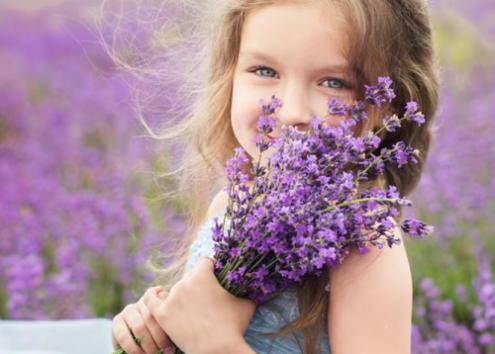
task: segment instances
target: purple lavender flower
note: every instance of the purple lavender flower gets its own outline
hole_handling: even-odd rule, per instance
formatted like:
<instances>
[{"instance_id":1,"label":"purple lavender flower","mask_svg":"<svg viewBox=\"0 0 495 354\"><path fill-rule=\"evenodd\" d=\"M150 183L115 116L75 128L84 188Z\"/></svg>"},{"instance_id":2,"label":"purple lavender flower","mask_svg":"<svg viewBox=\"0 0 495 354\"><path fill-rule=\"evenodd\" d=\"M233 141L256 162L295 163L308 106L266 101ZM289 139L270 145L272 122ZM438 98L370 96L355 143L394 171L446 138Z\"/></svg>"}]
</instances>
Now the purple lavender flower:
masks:
<instances>
[{"instance_id":1,"label":"purple lavender flower","mask_svg":"<svg viewBox=\"0 0 495 354\"><path fill-rule=\"evenodd\" d=\"M395 113L394 115L388 116L384 118L383 123L386 128L387 131L391 132L395 132L397 128L400 128L401 126L400 120L398 116Z\"/></svg>"},{"instance_id":2,"label":"purple lavender flower","mask_svg":"<svg viewBox=\"0 0 495 354\"><path fill-rule=\"evenodd\" d=\"M277 98L273 95L270 103L266 104L263 99L260 99L259 104L261 109L263 113L268 114L273 114L277 109L281 107L282 103L280 99Z\"/></svg>"},{"instance_id":3,"label":"purple lavender flower","mask_svg":"<svg viewBox=\"0 0 495 354\"><path fill-rule=\"evenodd\" d=\"M392 88L390 87L393 83L391 79L387 77L378 77L378 84L374 86L365 85L365 97L366 101L370 103L379 107L386 103L390 103L396 96L396 95Z\"/></svg>"},{"instance_id":4,"label":"purple lavender flower","mask_svg":"<svg viewBox=\"0 0 495 354\"><path fill-rule=\"evenodd\" d=\"M406 111L404 117L407 120L414 122L419 125L423 124L425 122L425 118L423 114L422 113L418 111L418 106L416 102L412 101L406 104Z\"/></svg>"},{"instance_id":5,"label":"purple lavender flower","mask_svg":"<svg viewBox=\"0 0 495 354\"><path fill-rule=\"evenodd\" d=\"M418 162L416 158L417 151L410 146L406 146L404 142L400 141L400 142L395 143L392 151L391 159L397 164L399 168L411 162L416 163Z\"/></svg>"},{"instance_id":6,"label":"purple lavender flower","mask_svg":"<svg viewBox=\"0 0 495 354\"><path fill-rule=\"evenodd\" d=\"M340 100L334 98L330 98L328 101L328 111L330 115L334 115L343 116L347 115L349 111L349 107L344 103Z\"/></svg>"},{"instance_id":7,"label":"purple lavender flower","mask_svg":"<svg viewBox=\"0 0 495 354\"><path fill-rule=\"evenodd\" d=\"M358 124L362 123L368 119L368 115L366 111L366 103L363 101L358 101L354 103L347 109L349 118L354 121Z\"/></svg>"},{"instance_id":8,"label":"purple lavender flower","mask_svg":"<svg viewBox=\"0 0 495 354\"><path fill-rule=\"evenodd\" d=\"M414 219L408 219L410 218L406 219L405 219L401 225L402 230L407 234L408 234L412 237L416 237L423 238L427 235L432 233L434 230L433 226L429 225L427 225L424 223L418 220Z\"/></svg>"},{"instance_id":9,"label":"purple lavender flower","mask_svg":"<svg viewBox=\"0 0 495 354\"><path fill-rule=\"evenodd\" d=\"M261 116L258 122L257 126L259 131L265 134L267 134L271 133L276 126L276 120L269 116Z\"/></svg>"},{"instance_id":10,"label":"purple lavender flower","mask_svg":"<svg viewBox=\"0 0 495 354\"><path fill-rule=\"evenodd\" d=\"M257 124L258 131L262 134L257 134L254 139L254 142L260 151L260 153L264 152L270 147L269 140L266 136L271 133L276 126L276 120L271 116L262 115ZM260 100L263 112L274 112L280 105L280 101L276 98L272 96L272 101L267 104L263 103L263 100Z\"/></svg>"}]
</instances>

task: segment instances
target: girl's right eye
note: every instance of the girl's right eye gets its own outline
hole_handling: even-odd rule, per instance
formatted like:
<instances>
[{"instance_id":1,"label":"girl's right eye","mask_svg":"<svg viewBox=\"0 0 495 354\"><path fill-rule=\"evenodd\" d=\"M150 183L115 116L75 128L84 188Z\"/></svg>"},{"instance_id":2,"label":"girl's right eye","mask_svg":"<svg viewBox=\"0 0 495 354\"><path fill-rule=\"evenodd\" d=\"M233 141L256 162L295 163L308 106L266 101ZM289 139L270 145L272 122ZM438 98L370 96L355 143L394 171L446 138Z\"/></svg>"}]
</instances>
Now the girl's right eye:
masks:
<instances>
[{"instance_id":1,"label":"girl's right eye","mask_svg":"<svg viewBox=\"0 0 495 354\"><path fill-rule=\"evenodd\" d=\"M275 77L270 75L269 73L275 73L276 75L276 71L268 67L264 66L257 66L250 70L250 72L255 73L256 73L260 76L264 77L266 73L268 73L268 77ZM259 72L260 74L258 74ZM263 74L264 72L265 74Z\"/></svg>"}]
</instances>

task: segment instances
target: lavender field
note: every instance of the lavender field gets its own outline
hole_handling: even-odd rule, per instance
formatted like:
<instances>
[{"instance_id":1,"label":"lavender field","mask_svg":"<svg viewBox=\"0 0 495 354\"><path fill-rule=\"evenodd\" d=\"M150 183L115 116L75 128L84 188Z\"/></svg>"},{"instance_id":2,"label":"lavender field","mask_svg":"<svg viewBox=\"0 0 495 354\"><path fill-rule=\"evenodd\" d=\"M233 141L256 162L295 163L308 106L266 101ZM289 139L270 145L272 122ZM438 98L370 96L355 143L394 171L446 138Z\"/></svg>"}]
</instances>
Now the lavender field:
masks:
<instances>
[{"instance_id":1,"label":"lavender field","mask_svg":"<svg viewBox=\"0 0 495 354\"><path fill-rule=\"evenodd\" d=\"M0 195L0 319L51 319L111 317L140 295L152 277L143 267L152 247L167 252L168 240L180 236L185 229L180 206L183 200L158 198L173 181L156 178L157 173L167 170L170 151L148 137L136 114L134 86L145 82L150 91L147 119L152 128L165 124L164 111L181 110L179 96L173 81L151 83L145 79L137 83L135 77L111 60L101 42L112 43L116 18L110 16L105 23L94 24L99 8L97 1L76 2L50 1L36 3L0 2ZM454 5L439 0L432 3L435 25L435 38L442 70L441 108L436 123L436 137L425 173L412 198L415 206L411 212L435 227L434 235L426 240L406 240L415 286L413 353L458 353L481 354L495 353L495 282L493 275L495 255L495 4L492 0L459 1ZM128 36L128 41L114 42L124 52L126 43L145 54L157 34L142 19L154 16L152 11L118 23ZM163 23L180 21L183 15L178 11L166 11ZM165 58L159 64L164 71L178 64ZM173 47L173 36L169 44L161 42L162 48Z\"/></svg>"}]
</instances>

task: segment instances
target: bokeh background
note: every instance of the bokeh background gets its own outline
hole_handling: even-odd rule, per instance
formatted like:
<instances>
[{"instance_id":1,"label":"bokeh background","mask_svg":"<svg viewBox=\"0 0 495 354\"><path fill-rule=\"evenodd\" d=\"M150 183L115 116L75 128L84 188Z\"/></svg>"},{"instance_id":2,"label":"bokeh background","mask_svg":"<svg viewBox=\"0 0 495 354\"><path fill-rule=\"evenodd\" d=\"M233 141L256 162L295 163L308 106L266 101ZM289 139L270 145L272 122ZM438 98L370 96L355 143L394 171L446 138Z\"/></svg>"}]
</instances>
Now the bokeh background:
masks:
<instances>
[{"instance_id":1,"label":"bokeh background","mask_svg":"<svg viewBox=\"0 0 495 354\"><path fill-rule=\"evenodd\" d=\"M180 237L186 228L181 210L186 200L160 197L174 188L174 180L157 176L170 169L172 150L151 138L137 117L143 113L136 103L145 108L146 121L153 130L167 123L166 116L178 117L187 100L182 99L173 75L165 75L166 80L156 81L146 70L130 72L124 63L133 63L142 68L155 67L162 73L175 72L180 68L176 47L182 45L176 31L188 23L188 13L180 5L158 8L155 3L143 1L115 1L115 6L98 1L2 0L0 9L0 319L67 319L112 316L139 297L152 278L143 264L153 250L168 251L171 246L165 241ZM406 240L414 281L413 353L495 353L495 285L493 277L495 254L495 3L491 0L430 1L435 28L435 41L442 72L441 104L435 140L424 176L413 196L414 208L410 212L436 227L434 235L425 240ZM147 92L144 99L136 97L136 92ZM122 60L119 66L109 54Z\"/></svg>"}]
</instances>

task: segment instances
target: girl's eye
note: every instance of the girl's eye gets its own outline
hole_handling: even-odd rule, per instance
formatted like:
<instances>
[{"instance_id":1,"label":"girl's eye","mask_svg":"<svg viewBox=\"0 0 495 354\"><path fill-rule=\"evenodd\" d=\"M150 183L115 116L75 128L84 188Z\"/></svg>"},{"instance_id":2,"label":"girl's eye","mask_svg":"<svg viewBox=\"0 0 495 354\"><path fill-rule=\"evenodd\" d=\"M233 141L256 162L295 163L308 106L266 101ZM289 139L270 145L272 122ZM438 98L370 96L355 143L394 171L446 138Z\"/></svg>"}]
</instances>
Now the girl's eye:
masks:
<instances>
[{"instance_id":1,"label":"girl's eye","mask_svg":"<svg viewBox=\"0 0 495 354\"><path fill-rule=\"evenodd\" d=\"M331 79L327 79L323 82L327 82L330 84L326 87L330 88L335 89L344 89L349 87L349 85L345 82L342 80L333 78Z\"/></svg>"},{"instance_id":2,"label":"girl's eye","mask_svg":"<svg viewBox=\"0 0 495 354\"><path fill-rule=\"evenodd\" d=\"M268 67L264 66L257 66L250 72L258 73L262 73L257 75L264 76L265 76L266 73L268 76L269 77L274 77L269 74L272 73L276 73L276 71Z\"/></svg>"}]
</instances>

